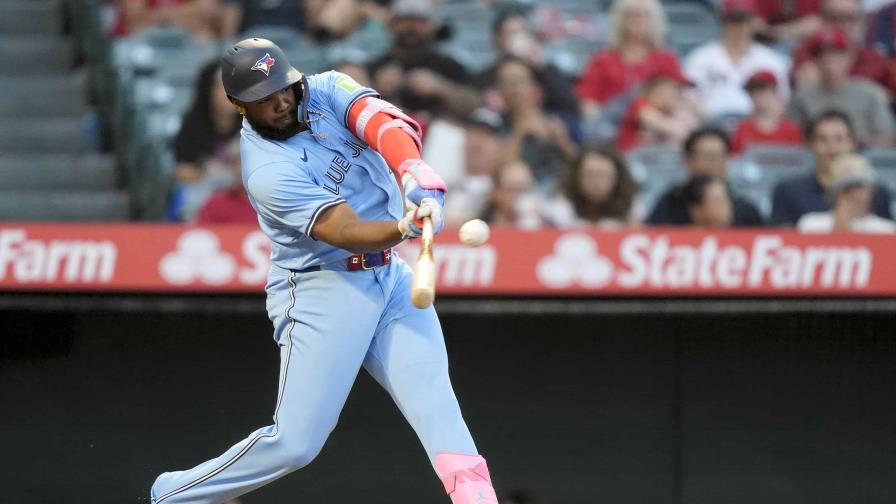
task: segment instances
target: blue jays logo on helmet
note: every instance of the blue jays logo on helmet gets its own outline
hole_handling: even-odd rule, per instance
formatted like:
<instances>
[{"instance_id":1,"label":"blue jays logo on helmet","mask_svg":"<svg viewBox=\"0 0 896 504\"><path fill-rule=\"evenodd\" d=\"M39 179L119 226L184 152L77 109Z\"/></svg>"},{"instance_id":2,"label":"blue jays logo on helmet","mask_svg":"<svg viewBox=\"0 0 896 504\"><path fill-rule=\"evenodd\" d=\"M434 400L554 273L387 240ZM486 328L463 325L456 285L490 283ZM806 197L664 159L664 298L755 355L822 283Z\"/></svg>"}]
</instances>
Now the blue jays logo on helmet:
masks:
<instances>
[{"instance_id":1,"label":"blue jays logo on helmet","mask_svg":"<svg viewBox=\"0 0 896 504\"><path fill-rule=\"evenodd\" d=\"M251 69L252 70L257 70L263 72L267 76L269 76L270 69L275 63L275 59L271 57L269 53L267 53L255 63Z\"/></svg>"}]
</instances>

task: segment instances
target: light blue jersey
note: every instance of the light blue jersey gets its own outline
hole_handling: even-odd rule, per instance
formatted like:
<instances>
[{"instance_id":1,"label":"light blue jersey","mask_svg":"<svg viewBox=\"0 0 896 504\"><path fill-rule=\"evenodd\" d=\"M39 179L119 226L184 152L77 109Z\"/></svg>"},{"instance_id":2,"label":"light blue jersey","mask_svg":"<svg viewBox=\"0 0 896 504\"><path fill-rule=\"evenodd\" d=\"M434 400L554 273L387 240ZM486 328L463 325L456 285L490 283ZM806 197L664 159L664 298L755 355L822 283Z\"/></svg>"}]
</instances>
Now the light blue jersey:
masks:
<instances>
[{"instance_id":1,"label":"light blue jersey","mask_svg":"<svg viewBox=\"0 0 896 504\"><path fill-rule=\"evenodd\" d=\"M310 463L318 454L336 423L360 368L364 368L387 390L418 436L439 477L447 482L488 480L487 471L474 463L460 480L437 468L438 457L477 453L449 380L448 361L441 328L434 308L418 309L409 302L414 272L395 254L388 265L350 272L345 266L350 252L309 237L317 219L328 208L346 201L363 220L399 220L403 211L403 199L397 183L383 158L346 128L346 116L352 103L360 97L377 94L339 73L329 72L307 77L299 115L311 128L281 143L262 138L244 121L241 143L244 183L263 230L271 240L273 263L266 288L268 313L280 351L280 378L272 425L257 429L221 455L187 470L159 474L151 489L152 504L218 504L259 487ZM494 497L459 500L460 493L446 487L456 504L498 504ZM261 62L278 64L269 54ZM406 496L396 496L394 502L407 501Z\"/></svg>"},{"instance_id":2,"label":"light blue jersey","mask_svg":"<svg viewBox=\"0 0 896 504\"><path fill-rule=\"evenodd\" d=\"M362 220L399 220L403 215L403 201L397 182L382 156L353 134L346 124L350 106L363 96L378 96L374 90L359 85L346 75L332 71L306 77L305 91L299 113L311 128L281 142L264 139L244 120L241 141L243 183L258 214L261 228L272 242L272 262L285 270L296 270L346 259L352 253L311 238L311 230L324 210L340 203L347 202Z\"/></svg>"}]
</instances>

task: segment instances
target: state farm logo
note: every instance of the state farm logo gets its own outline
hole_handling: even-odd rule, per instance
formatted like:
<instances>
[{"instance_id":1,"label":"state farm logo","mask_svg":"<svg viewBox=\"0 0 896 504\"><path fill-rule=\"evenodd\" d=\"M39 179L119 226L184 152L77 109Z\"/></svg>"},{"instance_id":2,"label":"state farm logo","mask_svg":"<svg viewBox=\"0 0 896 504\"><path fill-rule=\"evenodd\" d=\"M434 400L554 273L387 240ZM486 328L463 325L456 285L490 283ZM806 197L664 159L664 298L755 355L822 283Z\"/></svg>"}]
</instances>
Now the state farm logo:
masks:
<instances>
[{"instance_id":1,"label":"state farm logo","mask_svg":"<svg viewBox=\"0 0 896 504\"><path fill-rule=\"evenodd\" d=\"M553 254L545 257L537 264L536 273L540 281L545 285L551 288L564 288L577 284L583 287L592 288L598 288L607 285L612 279L614 268L613 262L599 254L597 244L590 236L582 234L563 235L555 244Z\"/></svg>"},{"instance_id":2,"label":"state farm logo","mask_svg":"<svg viewBox=\"0 0 896 504\"><path fill-rule=\"evenodd\" d=\"M178 238L175 250L163 256L158 265L159 274L166 281L175 285L185 285L197 282L215 286L223 285L236 281L243 284L254 285L264 282L270 266L270 242L261 231L253 231L243 237L240 251L242 256L237 257L222 249L218 235L207 229L193 229L185 232Z\"/></svg>"},{"instance_id":3,"label":"state farm logo","mask_svg":"<svg viewBox=\"0 0 896 504\"><path fill-rule=\"evenodd\" d=\"M536 276L546 287L558 289L577 286L588 288L597 288L612 285L624 289L654 288L659 289L705 289L710 288L733 289L809 289L818 288L859 289L867 287L873 266L873 255L866 246L829 245L786 243L780 235L756 235L749 244L720 245L717 237L708 234L695 243L673 244L667 235L630 234L625 236L612 249L599 252L597 242L587 234L575 233L561 236L555 243L553 253L541 259L536 266Z\"/></svg>"},{"instance_id":4,"label":"state farm logo","mask_svg":"<svg viewBox=\"0 0 896 504\"><path fill-rule=\"evenodd\" d=\"M230 282L236 273L237 265L235 259L228 253L221 250L218 236L209 231L196 229L186 232L179 237L176 250L165 255L159 263L159 272L164 279L172 284L183 285L188 284L198 280L211 285L221 285Z\"/></svg>"}]
</instances>

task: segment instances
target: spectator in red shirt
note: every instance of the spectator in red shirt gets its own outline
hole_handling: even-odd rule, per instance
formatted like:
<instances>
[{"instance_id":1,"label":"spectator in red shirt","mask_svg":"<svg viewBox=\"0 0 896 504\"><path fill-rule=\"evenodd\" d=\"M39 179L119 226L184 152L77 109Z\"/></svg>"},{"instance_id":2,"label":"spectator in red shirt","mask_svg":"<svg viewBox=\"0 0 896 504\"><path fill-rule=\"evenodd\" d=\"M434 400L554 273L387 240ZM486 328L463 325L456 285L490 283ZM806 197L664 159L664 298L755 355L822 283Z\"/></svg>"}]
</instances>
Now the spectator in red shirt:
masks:
<instances>
[{"instance_id":1,"label":"spectator in red shirt","mask_svg":"<svg viewBox=\"0 0 896 504\"><path fill-rule=\"evenodd\" d=\"M750 77L744 87L749 95L753 105L753 110L750 116L739 123L735 130L732 141L734 154L739 154L751 146L759 144L772 144L801 145L803 141L801 132L796 124L785 116L785 106L783 98L779 95L777 78L772 72L763 70L756 73Z\"/></svg>"},{"instance_id":2,"label":"spectator in red shirt","mask_svg":"<svg viewBox=\"0 0 896 504\"><path fill-rule=\"evenodd\" d=\"M615 0L610 12L611 47L595 54L586 67L576 87L576 91L583 104L585 116L594 116L642 82L653 72L659 69L669 73L681 73L679 62L675 53L662 47L666 29L666 19L662 8L657 0Z\"/></svg>"},{"instance_id":3,"label":"spectator in red shirt","mask_svg":"<svg viewBox=\"0 0 896 504\"><path fill-rule=\"evenodd\" d=\"M622 152L626 152L636 147L644 145L678 145L701 123L699 110L684 95L681 88L689 83L677 73L658 69L645 85L642 95L632 102L621 124L617 142L617 149Z\"/></svg>"},{"instance_id":4,"label":"spectator in red shirt","mask_svg":"<svg viewBox=\"0 0 896 504\"><path fill-rule=\"evenodd\" d=\"M242 184L239 183L233 187L214 192L197 214L196 223L202 225L216 224L257 223L257 215L248 198Z\"/></svg>"},{"instance_id":5,"label":"spectator in red shirt","mask_svg":"<svg viewBox=\"0 0 896 504\"><path fill-rule=\"evenodd\" d=\"M214 40L220 36L223 24L222 10L219 0L118 0L119 7L118 15L112 30L112 35L116 37L126 37L148 28L159 26L171 26L183 29L199 39L204 40Z\"/></svg>"},{"instance_id":6,"label":"spectator in red shirt","mask_svg":"<svg viewBox=\"0 0 896 504\"><path fill-rule=\"evenodd\" d=\"M892 74L893 67L886 57L865 45L866 27L865 16L859 0L824 0L822 4L822 17L825 28L842 30L851 41L850 54L851 61L850 74L855 77L862 77L877 83L892 93L896 90L896 80ZM812 38L808 37L799 44L793 54L793 78L796 83L814 82L819 79L818 69L812 57Z\"/></svg>"}]
</instances>

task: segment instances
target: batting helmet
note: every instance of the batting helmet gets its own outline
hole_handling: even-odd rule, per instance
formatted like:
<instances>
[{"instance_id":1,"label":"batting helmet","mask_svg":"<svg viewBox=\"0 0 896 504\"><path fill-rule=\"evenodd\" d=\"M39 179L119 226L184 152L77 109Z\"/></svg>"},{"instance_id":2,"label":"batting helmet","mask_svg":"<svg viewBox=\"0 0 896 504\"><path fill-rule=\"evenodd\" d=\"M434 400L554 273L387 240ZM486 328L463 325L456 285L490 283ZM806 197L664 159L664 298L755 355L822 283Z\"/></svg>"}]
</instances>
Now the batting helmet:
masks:
<instances>
[{"instance_id":1,"label":"batting helmet","mask_svg":"<svg viewBox=\"0 0 896 504\"><path fill-rule=\"evenodd\" d=\"M269 40L258 38L251 38L239 42L228 49L221 62L222 70L222 79L227 95L243 102L254 102L270 95L299 81L303 74L291 66L284 52L275 44Z\"/></svg>"}]
</instances>

